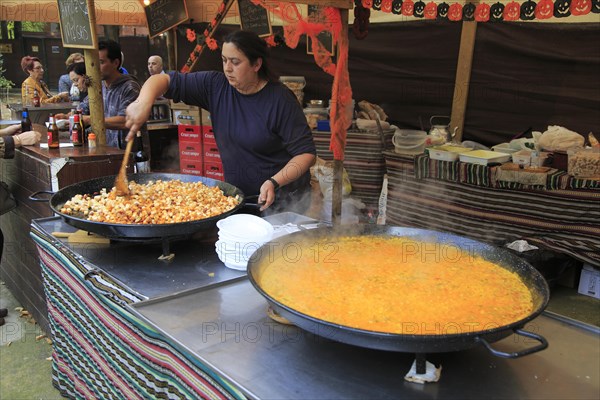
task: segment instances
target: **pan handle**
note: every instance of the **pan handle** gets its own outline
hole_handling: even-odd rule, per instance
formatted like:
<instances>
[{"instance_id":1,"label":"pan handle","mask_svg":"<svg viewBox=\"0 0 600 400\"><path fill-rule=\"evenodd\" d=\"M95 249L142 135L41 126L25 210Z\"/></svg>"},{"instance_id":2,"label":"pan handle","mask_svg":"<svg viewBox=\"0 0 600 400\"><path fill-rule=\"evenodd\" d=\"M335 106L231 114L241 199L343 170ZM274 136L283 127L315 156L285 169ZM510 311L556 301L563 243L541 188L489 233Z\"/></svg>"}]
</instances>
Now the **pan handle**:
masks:
<instances>
[{"instance_id":1,"label":"pan handle","mask_svg":"<svg viewBox=\"0 0 600 400\"><path fill-rule=\"evenodd\" d=\"M50 198L41 198L35 197L41 194L45 194L54 195L55 193L56 192L41 190L43 191L38 191L31 194L28 198L30 201L39 202L49 202Z\"/></svg>"},{"instance_id":2,"label":"pan handle","mask_svg":"<svg viewBox=\"0 0 600 400\"><path fill-rule=\"evenodd\" d=\"M244 206L255 208L258 210L264 204L258 203L258 199L259 195L249 195L251 196L246 196L244 200ZM250 199L252 199L256 201L255 203L249 203L246 201Z\"/></svg>"},{"instance_id":3,"label":"pan handle","mask_svg":"<svg viewBox=\"0 0 600 400\"><path fill-rule=\"evenodd\" d=\"M484 339L480 337L476 337L476 341L481 342L493 355L504 358L517 358L543 350L548 347L548 343L546 339L542 336L522 329L514 329L514 333L529 338L534 339L540 342L540 344L530 348L515 352L510 353L497 350L492 348L490 344Z\"/></svg>"}]
</instances>

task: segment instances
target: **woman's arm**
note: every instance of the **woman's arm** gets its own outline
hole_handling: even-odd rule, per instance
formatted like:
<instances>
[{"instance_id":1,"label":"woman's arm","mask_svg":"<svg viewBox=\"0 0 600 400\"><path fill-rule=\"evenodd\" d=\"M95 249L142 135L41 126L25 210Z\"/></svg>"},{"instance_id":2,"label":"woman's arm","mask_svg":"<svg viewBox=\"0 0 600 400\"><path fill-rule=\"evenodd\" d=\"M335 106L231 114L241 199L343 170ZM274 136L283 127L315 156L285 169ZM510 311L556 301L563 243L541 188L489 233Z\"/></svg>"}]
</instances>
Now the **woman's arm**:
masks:
<instances>
[{"instance_id":1,"label":"woman's arm","mask_svg":"<svg viewBox=\"0 0 600 400\"><path fill-rule=\"evenodd\" d=\"M275 174L272 178L278 183L279 187L284 186L298 179L305 174L314 163L316 159L316 155L309 153L304 153L293 157L279 172ZM276 188L274 183L270 180L266 180L261 186L258 202L265 204L261 207L261 211L269 207L275 200L275 192Z\"/></svg>"},{"instance_id":2,"label":"woman's arm","mask_svg":"<svg viewBox=\"0 0 600 400\"><path fill-rule=\"evenodd\" d=\"M130 131L126 138L127 142L133 139L137 131L141 129L144 123L146 123L149 117L153 105L156 98L162 96L168 89L170 82L170 76L167 74L158 74L150 77L144 84L137 99L128 106L126 112L126 121L125 126L130 129Z\"/></svg>"}]
</instances>

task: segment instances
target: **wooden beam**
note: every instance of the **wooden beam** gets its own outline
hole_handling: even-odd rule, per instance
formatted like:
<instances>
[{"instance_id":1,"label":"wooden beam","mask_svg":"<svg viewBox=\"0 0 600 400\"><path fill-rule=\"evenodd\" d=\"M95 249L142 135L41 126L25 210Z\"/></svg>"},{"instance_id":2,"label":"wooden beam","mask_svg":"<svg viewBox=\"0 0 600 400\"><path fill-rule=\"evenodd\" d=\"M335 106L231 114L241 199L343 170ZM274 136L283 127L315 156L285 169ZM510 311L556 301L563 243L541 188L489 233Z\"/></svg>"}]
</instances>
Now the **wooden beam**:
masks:
<instances>
[{"instance_id":1,"label":"wooden beam","mask_svg":"<svg viewBox=\"0 0 600 400\"><path fill-rule=\"evenodd\" d=\"M99 53L97 43L95 49L84 49L84 55L86 67L86 73L90 78L91 84L88 89L90 113L90 122L92 127L92 131L96 134L98 144L102 145L106 145L104 110L104 105L102 91L102 80L100 72ZM96 37L96 17L94 0L89 0L88 14L90 21L92 37Z\"/></svg>"},{"instance_id":2,"label":"wooden beam","mask_svg":"<svg viewBox=\"0 0 600 400\"><path fill-rule=\"evenodd\" d=\"M196 53L194 59L190 56L184 67L181 71L184 72L194 72L196 69L198 60L206 47L207 46L205 42L203 42L196 45L193 53ZM224 9L222 13L218 13L214 20L215 22L213 27L212 21L207 28L208 32L207 38L212 38L215 32L220 24L227 14L231 6L235 0L226 0Z\"/></svg>"},{"instance_id":3,"label":"wooden beam","mask_svg":"<svg viewBox=\"0 0 600 400\"><path fill-rule=\"evenodd\" d=\"M461 37L456 74L451 116L450 127L451 132L455 134L453 140L457 142L461 142L463 134L465 115L467 104L469 89L476 32L477 26L477 22L473 21L463 21L462 26ZM479 3L479 1L473 1L473 3Z\"/></svg>"}]
</instances>

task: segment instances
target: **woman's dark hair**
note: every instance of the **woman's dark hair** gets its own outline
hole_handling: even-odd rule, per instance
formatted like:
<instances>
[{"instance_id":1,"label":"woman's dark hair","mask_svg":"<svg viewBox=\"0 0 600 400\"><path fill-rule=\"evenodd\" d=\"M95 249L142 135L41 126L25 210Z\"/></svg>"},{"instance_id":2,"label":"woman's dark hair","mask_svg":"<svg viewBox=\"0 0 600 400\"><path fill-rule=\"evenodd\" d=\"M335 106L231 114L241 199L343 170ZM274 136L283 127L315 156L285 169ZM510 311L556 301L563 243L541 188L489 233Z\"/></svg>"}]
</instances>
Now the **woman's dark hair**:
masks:
<instances>
[{"instance_id":1,"label":"woman's dark hair","mask_svg":"<svg viewBox=\"0 0 600 400\"><path fill-rule=\"evenodd\" d=\"M24 56L21 61L21 66L23 71L26 73L34 68L34 64L36 61L41 63L40 59L38 57Z\"/></svg>"},{"instance_id":2,"label":"woman's dark hair","mask_svg":"<svg viewBox=\"0 0 600 400\"><path fill-rule=\"evenodd\" d=\"M67 67L67 73L69 73L72 71L79 75L86 75L86 67L85 62L79 62L77 63L73 63Z\"/></svg>"},{"instance_id":3,"label":"woman's dark hair","mask_svg":"<svg viewBox=\"0 0 600 400\"><path fill-rule=\"evenodd\" d=\"M269 50L266 42L253 32L239 30L226 35L223 40L224 43L232 43L242 52L247 56L251 64L255 64L258 59L262 59L262 65L258 72L260 78L270 81L277 81L279 77L275 73L270 70L268 61L269 55Z\"/></svg>"}]
</instances>

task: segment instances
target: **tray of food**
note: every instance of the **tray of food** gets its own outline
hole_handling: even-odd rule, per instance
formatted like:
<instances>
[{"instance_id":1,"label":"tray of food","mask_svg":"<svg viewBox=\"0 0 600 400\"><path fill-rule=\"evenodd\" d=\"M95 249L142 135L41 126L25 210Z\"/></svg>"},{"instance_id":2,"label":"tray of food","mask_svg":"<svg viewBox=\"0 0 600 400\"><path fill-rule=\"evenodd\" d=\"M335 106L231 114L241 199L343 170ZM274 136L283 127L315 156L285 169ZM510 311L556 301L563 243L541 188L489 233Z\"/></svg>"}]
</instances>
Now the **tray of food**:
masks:
<instances>
[{"instance_id":1,"label":"tray of food","mask_svg":"<svg viewBox=\"0 0 600 400\"><path fill-rule=\"evenodd\" d=\"M459 159L459 155L473 150L466 147L455 145L442 145L440 146L435 146L428 149L429 156L431 159L445 161L455 161Z\"/></svg>"},{"instance_id":2,"label":"tray of food","mask_svg":"<svg viewBox=\"0 0 600 400\"><path fill-rule=\"evenodd\" d=\"M487 165L491 163L503 163L508 161L512 158L510 154L503 153L495 151L483 150L473 150L459 155L459 159L461 162L478 164L481 165Z\"/></svg>"}]
</instances>

